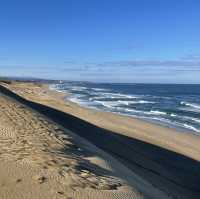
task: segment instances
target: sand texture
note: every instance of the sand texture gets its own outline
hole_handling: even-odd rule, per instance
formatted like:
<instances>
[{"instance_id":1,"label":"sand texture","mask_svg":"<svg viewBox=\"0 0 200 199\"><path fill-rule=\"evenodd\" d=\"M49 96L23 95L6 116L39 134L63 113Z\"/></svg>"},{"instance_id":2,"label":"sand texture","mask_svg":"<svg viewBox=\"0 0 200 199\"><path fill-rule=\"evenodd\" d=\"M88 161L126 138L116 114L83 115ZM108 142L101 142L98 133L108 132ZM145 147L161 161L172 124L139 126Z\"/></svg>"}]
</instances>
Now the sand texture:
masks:
<instances>
[{"instance_id":1,"label":"sand texture","mask_svg":"<svg viewBox=\"0 0 200 199\"><path fill-rule=\"evenodd\" d=\"M1 151L0 156L1 160L0 165L0 198L104 198L124 198L154 198L158 199L167 198L196 199L200 198L200 190L199 186L200 180L200 140L199 136L173 130L131 118L103 112L86 109L70 102L63 101L64 94L50 91L46 85L29 83L12 83L11 85L3 84L4 87L0 87L0 112L0 143ZM13 93L4 88L9 88Z\"/></svg>"},{"instance_id":2,"label":"sand texture","mask_svg":"<svg viewBox=\"0 0 200 199\"><path fill-rule=\"evenodd\" d=\"M154 189L152 186L144 181L116 160L85 140L56 124L42 115L8 97L1 94L0 97L0 162L0 199L10 199L35 198L69 198L67 199L77 198L144 198L133 186L134 183ZM153 190L154 194L162 194L159 191Z\"/></svg>"}]
</instances>

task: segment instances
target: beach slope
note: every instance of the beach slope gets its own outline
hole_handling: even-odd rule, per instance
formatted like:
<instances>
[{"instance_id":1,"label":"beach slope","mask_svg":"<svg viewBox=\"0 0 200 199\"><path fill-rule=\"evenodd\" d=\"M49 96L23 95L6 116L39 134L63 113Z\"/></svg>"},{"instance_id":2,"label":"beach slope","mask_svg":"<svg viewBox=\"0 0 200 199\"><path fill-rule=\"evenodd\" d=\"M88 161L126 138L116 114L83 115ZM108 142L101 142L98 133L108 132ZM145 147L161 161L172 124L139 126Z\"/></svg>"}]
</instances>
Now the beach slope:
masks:
<instances>
[{"instance_id":1,"label":"beach slope","mask_svg":"<svg viewBox=\"0 0 200 199\"><path fill-rule=\"evenodd\" d=\"M63 190L51 192L58 197L67 194L71 197L78 198L80 193L83 198L143 198L199 198L200 194L200 190L198 186L200 179L199 169L200 151L198 145L200 141L199 137L194 135L169 129L130 118L113 114L96 111L83 108L73 103L63 101L63 94L48 90L46 85L27 83L4 84L4 87L0 87L2 103L1 111L3 112L1 121L3 132L12 132L12 134L10 143L15 143L16 138L12 138L16 134L21 140L19 145L12 148L9 144L5 151L10 150L14 152L9 153L3 152L1 157L5 159L4 163L8 165L12 161L12 167L19 168L15 164L21 165L22 163L35 168L27 170L32 172L36 168L40 170L36 171L36 179L32 173L27 174L25 167L21 174L27 176L39 183L38 187L45 185L50 186L47 179L51 178L50 185L58 187ZM7 166L2 165L0 170L6 173ZM17 181L18 186L23 182L20 177ZM4 116L6 112L10 112L10 116ZM28 188L35 187L26 183ZM11 133L1 133L6 136ZM41 173L46 172L45 175L37 175ZM31 140L27 145L27 138ZM47 193L45 189L40 193ZM11 129L13 124L15 131ZM63 177L63 171L67 177ZM5 87L9 88L12 92L6 89ZM23 132L30 132L28 135ZM10 121L5 120L10 117ZM11 107L16 106L15 110ZM18 117L19 113L23 115ZM90 182L91 177L94 180ZM8 127L4 127L5 123ZM34 153L39 150L35 155Z\"/></svg>"}]
</instances>

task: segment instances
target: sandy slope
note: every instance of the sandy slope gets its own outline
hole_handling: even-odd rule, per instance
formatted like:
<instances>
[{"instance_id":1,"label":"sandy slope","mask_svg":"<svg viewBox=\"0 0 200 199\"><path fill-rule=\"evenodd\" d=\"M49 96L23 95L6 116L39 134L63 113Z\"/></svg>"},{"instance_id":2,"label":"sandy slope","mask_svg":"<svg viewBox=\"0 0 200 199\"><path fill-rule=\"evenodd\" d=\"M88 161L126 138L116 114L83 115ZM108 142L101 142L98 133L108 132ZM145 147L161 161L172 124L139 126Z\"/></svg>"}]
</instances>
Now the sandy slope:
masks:
<instances>
[{"instance_id":1,"label":"sandy slope","mask_svg":"<svg viewBox=\"0 0 200 199\"><path fill-rule=\"evenodd\" d=\"M102 172L108 181L106 186L110 185L115 188L118 182L117 190L107 190L101 191L96 187L86 191L85 196L89 193L96 193L97 189L99 194L92 195L88 198L121 198L131 198L136 193L135 188L148 198L167 198L198 199L200 195L200 191L198 185L200 182L199 164L200 156L200 140L199 136L177 131L148 123L142 121L127 117L120 116L115 114L96 111L83 108L73 103L63 101L64 94L48 90L47 86L38 84L14 83L6 86L11 90L29 100L37 102L33 103L28 101L22 102L28 105L65 127L64 131L72 137L73 143L81 149L85 148L82 152L90 151L90 155L81 155L76 153L79 161L86 160L98 166L94 170L99 172L99 167L103 168ZM87 142L87 144L83 144L82 140L78 135L85 138L89 141L118 159L123 165L111 157ZM112 186L114 182L107 176L114 176L117 182ZM62 147L54 153L58 159L59 150L63 151ZM54 151L51 145L48 151ZM68 157L73 157L75 149L72 153ZM60 165L57 160L55 165ZM75 192L80 193L80 188ZM48 122L52 125L52 120ZM58 135L57 130L54 135ZM132 187L135 191L130 191ZM77 172L77 166L74 171ZM74 132L72 134L69 129ZM91 186L86 182L87 186ZM46 127L50 126L47 123ZM51 131L54 128L50 127ZM68 190L67 193L72 193ZM38 102L43 105L37 104Z\"/></svg>"},{"instance_id":2,"label":"sandy slope","mask_svg":"<svg viewBox=\"0 0 200 199\"><path fill-rule=\"evenodd\" d=\"M161 126L153 124L129 117L123 116L116 114L106 112L102 112L78 106L78 105L69 101L63 101L65 94L49 90L47 85L42 84L22 83L15 83L6 86L10 89L15 92L27 99L44 104L57 109L68 113L103 128L111 130L116 133L131 137L136 138L145 142L151 143L165 148L187 156L200 162L200 136L185 132L179 132L176 130Z\"/></svg>"},{"instance_id":3,"label":"sandy slope","mask_svg":"<svg viewBox=\"0 0 200 199\"><path fill-rule=\"evenodd\" d=\"M0 93L0 186L0 199L47 198L74 198L78 199L91 198L110 199L115 198L119 199L132 198L144 198L134 187L141 187L145 191L150 192L149 198L168 198L161 191L157 190L151 185L136 175L112 157L80 137L65 129L31 109Z\"/></svg>"}]
</instances>

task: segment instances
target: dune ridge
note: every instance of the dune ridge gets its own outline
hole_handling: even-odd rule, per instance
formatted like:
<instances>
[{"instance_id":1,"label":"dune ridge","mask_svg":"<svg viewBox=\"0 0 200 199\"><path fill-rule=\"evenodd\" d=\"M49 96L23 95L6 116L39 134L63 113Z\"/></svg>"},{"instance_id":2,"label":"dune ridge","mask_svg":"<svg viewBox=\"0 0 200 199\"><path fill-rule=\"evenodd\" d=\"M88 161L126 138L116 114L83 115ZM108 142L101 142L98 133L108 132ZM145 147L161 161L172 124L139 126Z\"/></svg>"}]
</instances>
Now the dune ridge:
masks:
<instances>
[{"instance_id":1,"label":"dune ridge","mask_svg":"<svg viewBox=\"0 0 200 199\"><path fill-rule=\"evenodd\" d=\"M0 146L1 150L0 157L0 183L1 189L0 194L0 198L4 199L27 198L66 198L70 199L75 198L120 198L145 198L134 186L134 183L152 189L152 199L156 195L163 195L163 193L155 189L141 178L130 171L130 170L106 153L72 132L55 123L49 119L30 108L3 94L0 94Z\"/></svg>"},{"instance_id":2,"label":"dune ridge","mask_svg":"<svg viewBox=\"0 0 200 199\"><path fill-rule=\"evenodd\" d=\"M158 198L199 198L200 191L198 186L200 177L199 174L199 150L198 146L199 140L198 136L188 134L176 131L129 118L120 116L113 114L90 110L80 107L74 103L63 101L64 94L60 93L49 91L47 85L20 83L14 83L7 85L3 85L24 98L15 96L7 90L1 91L13 97L36 110L49 118L53 121L60 124L61 130L64 126L65 131L70 132L75 136L79 146L84 137L89 141L97 146L96 150L92 150L94 154L88 158L108 171L109 175L115 176L115 180L110 182L110 178L107 178L107 185L111 184L111 187L115 189L111 191L105 190L89 189L96 192L95 198L105 198L105 192L111 194L106 198L129 198L133 197ZM114 167L117 172L121 167L120 176L112 173ZM111 155L105 154L100 148L109 153ZM91 144L87 142L84 146L88 146ZM99 149L101 153L96 153ZM132 196L127 194L134 193ZM118 184L118 188L116 189L116 184ZM113 157L119 159L117 161ZM93 198L91 194L89 198ZM133 189L130 193L130 188ZM81 149L84 147L78 147ZM102 159L102 153L104 154ZM95 171L99 169L95 168Z\"/></svg>"}]
</instances>

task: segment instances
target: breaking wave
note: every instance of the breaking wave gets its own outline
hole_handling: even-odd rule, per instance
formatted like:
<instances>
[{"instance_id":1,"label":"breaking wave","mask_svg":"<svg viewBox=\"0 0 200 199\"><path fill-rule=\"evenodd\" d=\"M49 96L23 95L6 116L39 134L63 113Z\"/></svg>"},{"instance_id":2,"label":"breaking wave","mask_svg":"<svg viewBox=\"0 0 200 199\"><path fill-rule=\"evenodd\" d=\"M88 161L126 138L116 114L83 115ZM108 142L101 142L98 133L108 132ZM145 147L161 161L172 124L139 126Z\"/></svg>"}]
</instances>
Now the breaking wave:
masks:
<instances>
[{"instance_id":1,"label":"breaking wave","mask_svg":"<svg viewBox=\"0 0 200 199\"><path fill-rule=\"evenodd\" d=\"M65 83L50 85L50 88L62 92L66 92L71 95L67 95L67 99L84 106L101 110L140 118L150 121L158 122L164 125L182 128L188 131L192 131L196 133L200 133L200 86L188 85L189 89L185 89L185 85L160 85L120 84L108 84L80 83L72 82L74 83L64 82Z\"/></svg>"}]
</instances>

